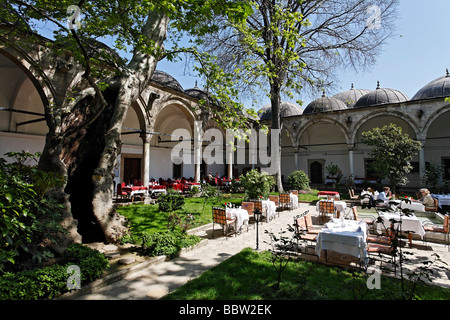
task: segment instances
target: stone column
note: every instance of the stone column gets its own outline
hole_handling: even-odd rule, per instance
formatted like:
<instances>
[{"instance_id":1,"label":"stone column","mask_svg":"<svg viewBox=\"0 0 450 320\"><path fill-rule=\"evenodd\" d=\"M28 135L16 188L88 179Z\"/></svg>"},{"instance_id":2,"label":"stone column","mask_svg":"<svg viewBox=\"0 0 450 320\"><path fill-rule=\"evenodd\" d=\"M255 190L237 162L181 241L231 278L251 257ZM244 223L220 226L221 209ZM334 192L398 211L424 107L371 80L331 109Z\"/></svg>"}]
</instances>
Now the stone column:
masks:
<instances>
[{"instance_id":1,"label":"stone column","mask_svg":"<svg viewBox=\"0 0 450 320\"><path fill-rule=\"evenodd\" d=\"M426 168L425 151L425 145L426 141L424 140L419 140L421 143L421 147L419 151L419 167L420 183L422 188L425 184L425 180L424 177L426 172Z\"/></svg>"},{"instance_id":2,"label":"stone column","mask_svg":"<svg viewBox=\"0 0 450 320\"><path fill-rule=\"evenodd\" d=\"M141 180L142 180L143 187L144 186L148 187L150 175L150 145L151 135L147 134L142 134L141 137L143 141L143 155L142 172L143 176Z\"/></svg>"},{"instance_id":3,"label":"stone column","mask_svg":"<svg viewBox=\"0 0 450 320\"><path fill-rule=\"evenodd\" d=\"M349 154L349 173L353 178L353 179L355 178L354 171L354 146L353 144L349 144L348 146Z\"/></svg>"}]
</instances>

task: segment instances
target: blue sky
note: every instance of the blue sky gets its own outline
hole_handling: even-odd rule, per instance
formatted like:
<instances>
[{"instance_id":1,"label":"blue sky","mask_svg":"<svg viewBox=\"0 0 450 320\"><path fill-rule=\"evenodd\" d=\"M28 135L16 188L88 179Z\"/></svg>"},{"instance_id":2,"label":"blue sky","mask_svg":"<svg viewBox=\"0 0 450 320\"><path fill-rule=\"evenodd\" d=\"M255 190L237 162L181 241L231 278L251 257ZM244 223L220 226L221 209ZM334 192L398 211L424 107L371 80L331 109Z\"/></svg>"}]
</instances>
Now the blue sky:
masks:
<instances>
[{"instance_id":1,"label":"blue sky","mask_svg":"<svg viewBox=\"0 0 450 320\"><path fill-rule=\"evenodd\" d=\"M450 68L450 26L449 22L450 0L400 0L396 34L394 38L389 39L388 43L384 45L382 53L378 56L376 64L368 71L355 73L350 70L338 75L340 91L348 90L353 82L356 88L373 90L379 80L381 87L399 90L411 98L425 85L435 79L444 75L446 68ZM188 75L184 75L184 67L174 63L160 62L158 69L167 72L178 80L184 89L194 88L196 78ZM312 99L304 99L303 109ZM268 99L261 102L261 107L268 103ZM339 92L330 92L331 95Z\"/></svg>"}]
</instances>

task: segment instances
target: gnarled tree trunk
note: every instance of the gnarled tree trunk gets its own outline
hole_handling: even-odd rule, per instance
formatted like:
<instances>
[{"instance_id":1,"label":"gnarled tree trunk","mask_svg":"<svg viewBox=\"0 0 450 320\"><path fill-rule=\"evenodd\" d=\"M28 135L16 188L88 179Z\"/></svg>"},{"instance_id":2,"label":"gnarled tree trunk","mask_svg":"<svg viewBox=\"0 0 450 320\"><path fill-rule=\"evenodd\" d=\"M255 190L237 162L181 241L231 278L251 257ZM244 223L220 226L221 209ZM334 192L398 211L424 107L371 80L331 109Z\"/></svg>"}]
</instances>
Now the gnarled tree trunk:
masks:
<instances>
[{"instance_id":1,"label":"gnarled tree trunk","mask_svg":"<svg viewBox=\"0 0 450 320\"><path fill-rule=\"evenodd\" d=\"M113 204L113 170L116 159L121 151L121 130L128 110L148 83L156 67L157 57L136 51L130 62L122 72L121 77L110 79L108 88L102 92L105 105L99 106L101 102L94 90L86 89L80 92L69 113L62 108L47 112L47 122L50 129L39 165L43 170L58 172L68 178L64 190L55 190L61 203L65 203L64 225L68 226L70 232L66 240L80 242L83 236L82 242L102 241L113 242L123 235L125 229L122 218L116 213ZM168 18L163 12L151 12L143 31L158 47L162 47L166 37Z\"/></svg>"}]
</instances>

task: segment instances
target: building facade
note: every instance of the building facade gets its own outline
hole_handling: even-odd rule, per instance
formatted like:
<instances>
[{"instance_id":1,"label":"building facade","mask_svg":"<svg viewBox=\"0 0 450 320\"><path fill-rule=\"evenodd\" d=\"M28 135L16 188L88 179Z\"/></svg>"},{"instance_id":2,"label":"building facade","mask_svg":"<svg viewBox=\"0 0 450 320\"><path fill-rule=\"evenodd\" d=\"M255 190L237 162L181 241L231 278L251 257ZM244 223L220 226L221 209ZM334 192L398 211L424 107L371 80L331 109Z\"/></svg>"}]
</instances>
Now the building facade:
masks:
<instances>
[{"instance_id":1,"label":"building facade","mask_svg":"<svg viewBox=\"0 0 450 320\"><path fill-rule=\"evenodd\" d=\"M397 90L383 88L379 85L373 90L351 89L331 97L323 96L309 104L304 110L295 104L282 102L282 119L283 123L281 169L285 179L293 170L304 170L313 184L323 184L327 182L326 166L331 163L338 165L345 177L351 176L356 180L374 177L368 166L371 160L368 147L361 143L362 132L391 123L402 127L403 131L423 144L417 157L412 160L414 169L409 176L409 187L425 186L423 179L427 164L432 162L442 164L445 169L444 179L450 179L450 104L444 100L450 95L450 77L448 73L427 84L427 79L414 97L410 99ZM244 145L246 158L243 164L235 154L233 163L226 163L230 153L224 152L219 156L224 160L217 163L211 163L204 157L202 162L188 161L182 162L183 156L193 160L196 153L202 153L208 145L203 145L202 150L186 148L188 155L179 155L180 161L174 161L172 150L185 136L194 137L196 121L203 124L202 130L215 129L225 137L225 131L214 122L205 118L198 109L198 102L205 94L198 88L184 89L175 78L161 71L156 71L151 82L128 112L122 131L122 153L118 156L114 174L116 183L138 179L146 183L152 179L191 177L198 181L209 172L229 177L235 177L250 169L260 167L260 163L253 161L248 144ZM32 153L42 151L48 129L45 121L44 106L61 103L69 84L84 71L75 65L69 58L61 57L54 59L46 53L45 46L35 45L29 48L0 47L0 157L10 151L27 151ZM270 106L263 106L259 112L261 122L270 123Z\"/></svg>"}]
</instances>

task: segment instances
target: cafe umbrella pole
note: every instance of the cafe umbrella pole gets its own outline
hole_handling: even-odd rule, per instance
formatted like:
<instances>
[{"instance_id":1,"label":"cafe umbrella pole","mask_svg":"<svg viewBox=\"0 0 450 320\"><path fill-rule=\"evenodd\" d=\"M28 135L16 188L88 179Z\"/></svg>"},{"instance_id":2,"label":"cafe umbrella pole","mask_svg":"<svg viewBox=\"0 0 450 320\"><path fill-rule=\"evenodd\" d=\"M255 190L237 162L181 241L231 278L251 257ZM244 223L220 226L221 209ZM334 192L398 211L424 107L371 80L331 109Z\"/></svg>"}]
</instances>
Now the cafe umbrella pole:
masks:
<instances>
[{"instance_id":1,"label":"cafe umbrella pole","mask_svg":"<svg viewBox=\"0 0 450 320\"><path fill-rule=\"evenodd\" d=\"M256 226L256 251L259 251L259 223L262 212L258 209L256 209L254 213L255 214Z\"/></svg>"}]
</instances>

